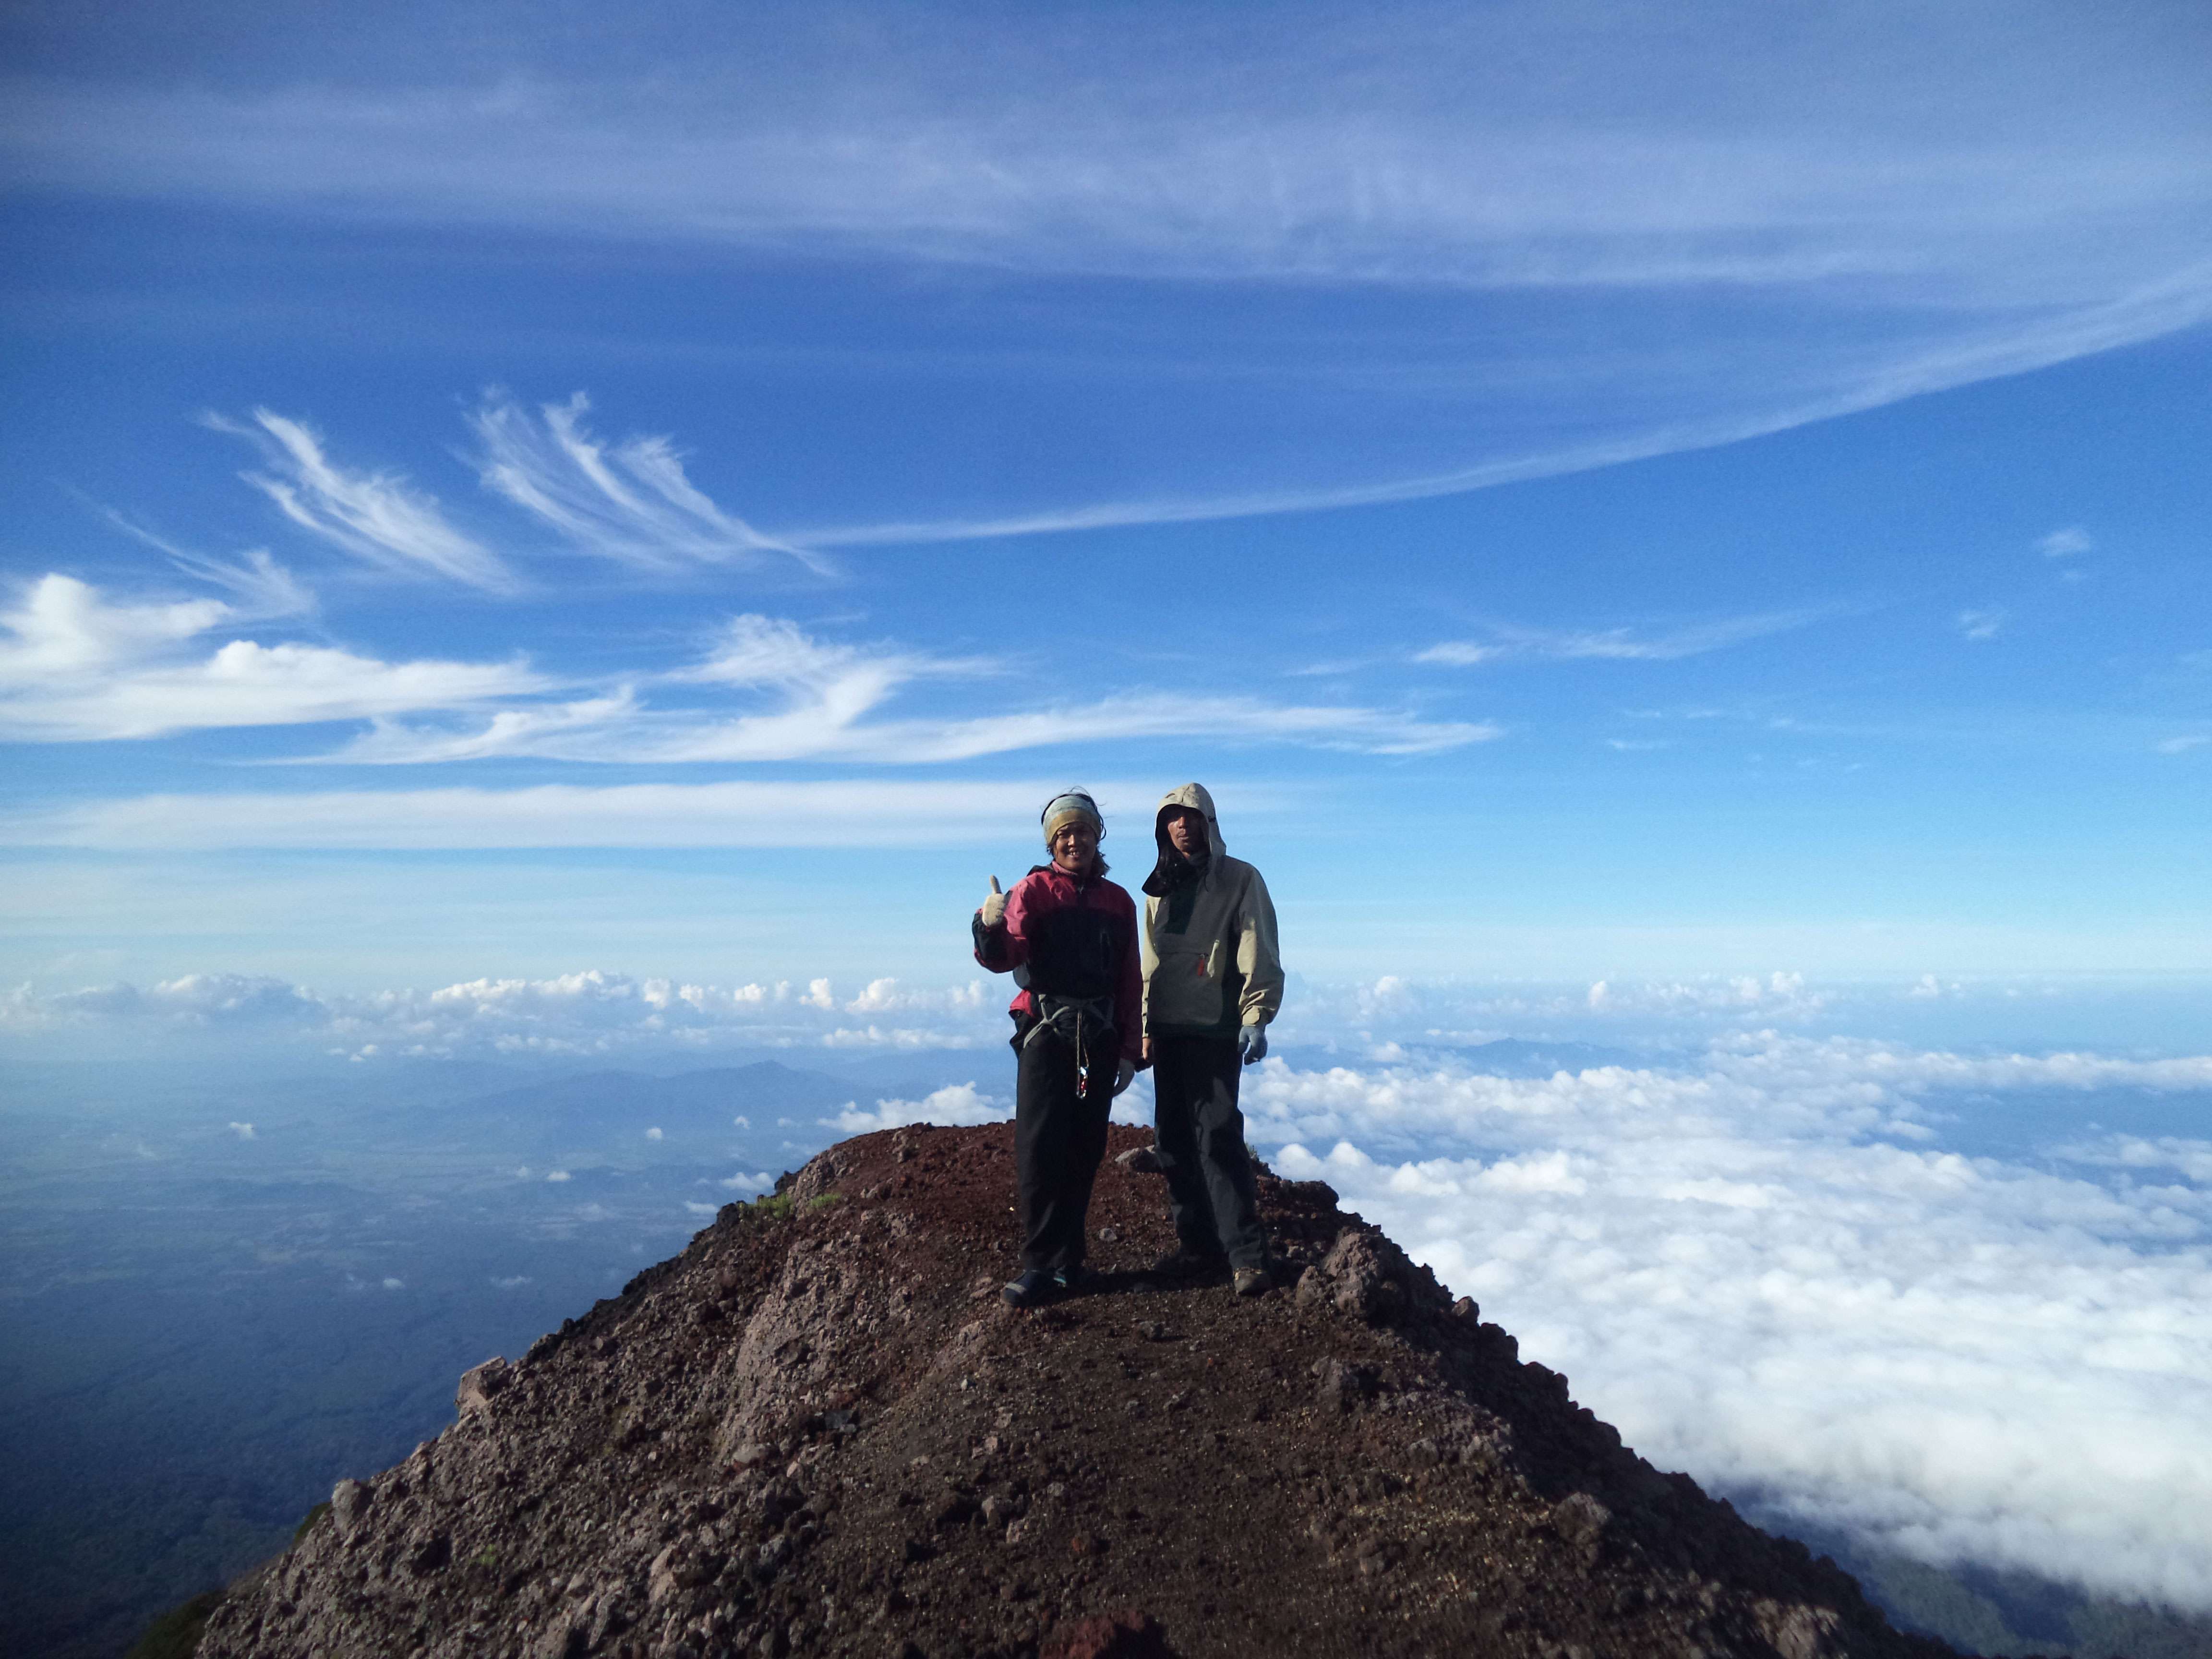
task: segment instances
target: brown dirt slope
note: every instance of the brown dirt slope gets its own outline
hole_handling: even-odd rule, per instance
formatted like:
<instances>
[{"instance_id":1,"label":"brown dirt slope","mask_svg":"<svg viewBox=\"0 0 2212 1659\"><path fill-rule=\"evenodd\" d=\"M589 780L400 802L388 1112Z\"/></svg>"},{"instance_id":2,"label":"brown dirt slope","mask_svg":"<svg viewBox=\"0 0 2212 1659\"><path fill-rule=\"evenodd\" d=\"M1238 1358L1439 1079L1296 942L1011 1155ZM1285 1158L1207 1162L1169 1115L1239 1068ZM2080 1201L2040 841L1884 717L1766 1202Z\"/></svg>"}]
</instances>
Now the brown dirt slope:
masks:
<instances>
[{"instance_id":1,"label":"brown dirt slope","mask_svg":"<svg viewBox=\"0 0 2212 1659\"><path fill-rule=\"evenodd\" d=\"M1011 1127L911 1128L849 1140L811 1162L775 1200L729 1207L685 1249L525 1354L469 1373L454 1425L371 1482L347 1482L291 1552L236 1586L207 1625L203 1659L362 1656L844 1655L1521 1656L1528 1659L1939 1657L1949 1650L1891 1630L1846 1575L1638 1458L1542 1367L1316 1183L1262 1182L1265 1215L1296 1286L1240 1301L1223 1279L1170 1287L1139 1272L1170 1243L1160 1177L1108 1164L1091 1212L1099 1292L1027 1315L1004 1307L995 1288L1015 1267ZM1150 1139L1117 1127L1117 1153Z\"/></svg>"}]
</instances>

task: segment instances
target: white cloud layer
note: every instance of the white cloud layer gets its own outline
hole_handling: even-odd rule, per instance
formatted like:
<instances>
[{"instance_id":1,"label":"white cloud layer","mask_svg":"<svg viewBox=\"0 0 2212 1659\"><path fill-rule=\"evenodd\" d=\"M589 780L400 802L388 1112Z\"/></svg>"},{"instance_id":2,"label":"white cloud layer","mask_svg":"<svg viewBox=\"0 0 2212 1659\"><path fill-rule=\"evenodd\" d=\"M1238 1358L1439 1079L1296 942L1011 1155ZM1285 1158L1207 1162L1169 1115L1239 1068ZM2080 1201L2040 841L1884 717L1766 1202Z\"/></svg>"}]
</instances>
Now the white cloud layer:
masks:
<instances>
[{"instance_id":1,"label":"white cloud layer","mask_svg":"<svg viewBox=\"0 0 2212 1659\"><path fill-rule=\"evenodd\" d=\"M2109 1137L2032 1165L1936 1150L1924 1120L1930 1091L2124 1087L2212 1091L2212 1057L2146 1062L2085 1054L1964 1056L1872 1042L1743 1037L1674 1071L1601 1068L1526 1081L1409 1066L1302 1074L1270 1064L1246 1083L1252 1130L1285 1175L1324 1178L1521 1338L1524 1352L1567 1372L1577 1395L1646 1455L1791 1516L1928 1559L2021 1568L2102 1591L2212 1607L2212 1141Z\"/></svg>"},{"instance_id":2,"label":"white cloud layer","mask_svg":"<svg viewBox=\"0 0 2212 1659\"><path fill-rule=\"evenodd\" d=\"M1513 1332L1645 1454L1780 1515L1928 1559L2019 1567L2106 1592L2212 1607L2212 1140L2186 1133L2095 1129L2119 1098L2212 1103L2212 1055L1966 1050L1724 1024L1820 995L1784 974L1727 988L1734 1004L1674 998L1680 987L1620 987L1621 1004L1724 1029L1662 1064L1498 1064L1437 1048L1425 1059L1385 1043L1359 1064L1300 1071L1275 1058L1244 1075L1249 1131L1284 1175L1322 1177ZM154 985L0 996L0 1032L253 1031L377 1065L421 1055L708 1057L717 1048L970 1048L974 1076L921 1097L854 1101L824 1126L845 1134L915 1121L981 1124L1005 1119L1002 985L780 980L720 985L591 971L544 978L480 978L423 992L327 996L280 981L204 974ZM1432 988L1394 979L1309 1001L1306 1043L1328 1029L1419 1030L1448 1000ZM1978 1113L1997 1125L2031 1109L2056 1127L2032 1152L1969 1156L1949 1145ZM1892 1011L1929 1006L1899 984ZM747 1193L766 1180L741 1171L723 1184Z\"/></svg>"},{"instance_id":3,"label":"white cloud layer","mask_svg":"<svg viewBox=\"0 0 2212 1659\"><path fill-rule=\"evenodd\" d=\"M124 983L42 995L21 987L0 1002L0 1027L26 1028L82 1021L139 1020L190 1026L314 1026L326 1017L326 1007L313 992L276 977L191 973L144 989Z\"/></svg>"},{"instance_id":4,"label":"white cloud layer","mask_svg":"<svg viewBox=\"0 0 2212 1659\"><path fill-rule=\"evenodd\" d=\"M879 1099L872 1109L864 1110L852 1103L827 1122L848 1135L894 1128L917 1122L946 1126L973 1126L1005 1121L1012 1116L1014 1103L1010 1100L983 1096L972 1083L939 1088L920 1100Z\"/></svg>"},{"instance_id":5,"label":"white cloud layer","mask_svg":"<svg viewBox=\"0 0 2212 1659\"><path fill-rule=\"evenodd\" d=\"M470 708L544 690L547 682L524 663L481 664L435 660L387 662L336 647L232 638L210 650L198 641L237 624L240 613L216 599L121 602L76 578L50 573L20 590L12 607L0 614L0 738L33 741L132 740L192 729L281 726L374 719L422 710Z\"/></svg>"},{"instance_id":6,"label":"white cloud layer","mask_svg":"<svg viewBox=\"0 0 2212 1659\"><path fill-rule=\"evenodd\" d=\"M221 974L185 975L144 989L125 983L51 993L21 986L0 997L0 1033L69 1030L94 1026L258 1031L364 1059L500 1054L590 1055L630 1052L700 1053L731 1047L915 1049L979 1047L1003 1037L1002 1003L979 981L937 988L911 986L885 975L842 988L826 975L802 983L782 978L728 986L589 969L544 978L483 977L421 993L411 989L330 994L273 977Z\"/></svg>"},{"instance_id":7,"label":"white cloud layer","mask_svg":"<svg viewBox=\"0 0 2212 1659\"><path fill-rule=\"evenodd\" d=\"M1587 1008L1598 1014L1639 1013L1717 1012L1783 1020L1808 1017L1825 1006L1826 994L1808 988L1802 973L1777 969L1765 975L1746 975L1692 981L1634 982L1617 985L1605 979L1592 982L1586 995Z\"/></svg>"},{"instance_id":8,"label":"white cloud layer","mask_svg":"<svg viewBox=\"0 0 2212 1659\"><path fill-rule=\"evenodd\" d=\"M1683 1029L1733 1029L1749 1020L1765 1027L1796 1028L1846 1008L1871 1018L1899 1000L1925 1000L1924 983L1901 987L1877 981L1814 983L1796 969L1769 972L1662 979L1606 978L1583 984L1492 982L1385 975L1366 982L1317 981L1303 984L1285 1017L1285 1030L1334 1041L1355 1034L1363 1043L1449 1046L1485 1042L1533 1028L1613 1043L1628 1033L1664 1031L1671 1047ZM1978 996L2019 995L2019 987L1978 986Z\"/></svg>"}]
</instances>

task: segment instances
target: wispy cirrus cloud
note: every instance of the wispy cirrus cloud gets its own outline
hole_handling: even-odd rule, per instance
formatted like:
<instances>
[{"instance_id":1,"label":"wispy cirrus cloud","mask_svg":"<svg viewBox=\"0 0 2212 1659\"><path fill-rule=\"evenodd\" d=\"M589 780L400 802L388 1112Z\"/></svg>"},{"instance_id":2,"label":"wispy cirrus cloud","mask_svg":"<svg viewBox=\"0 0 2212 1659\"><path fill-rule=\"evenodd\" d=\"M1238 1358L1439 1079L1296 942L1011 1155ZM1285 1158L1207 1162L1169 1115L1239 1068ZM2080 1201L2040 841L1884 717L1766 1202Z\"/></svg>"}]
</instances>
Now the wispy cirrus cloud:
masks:
<instances>
[{"instance_id":1,"label":"wispy cirrus cloud","mask_svg":"<svg viewBox=\"0 0 2212 1659\"><path fill-rule=\"evenodd\" d=\"M37 807L0 816L0 835L14 844L126 849L255 848L409 848L811 847L988 845L1002 842L1009 825L1034 827L1037 811L1065 779L974 780L761 781L589 786L155 794ZM1148 813L1159 792L1158 782L1094 781L1093 792L1108 812ZM1268 805L1266 791L1247 789L1255 811Z\"/></svg>"},{"instance_id":2,"label":"wispy cirrus cloud","mask_svg":"<svg viewBox=\"0 0 2212 1659\"><path fill-rule=\"evenodd\" d=\"M763 533L723 509L690 482L674 442L665 436L635 436L611 444L593 435L585 423L589 400L580 391L564 403L544 404L533 412L502 392L489 395L470 417L483 484L585 552L644 568L668 570L757 561L768 555L790 558L820 574L830 568L821 555Z\"/></svg>"},{"instance_id":3,"label":"wispy cirrus cloud","mask_svg":"<svg viewBox=\"0 0 2212 1659\"><path fill-rule=\"evenodd\" d=\"M303 757L303 761L374 764L451 763L529 756L562 756L571 745L607 748L606 758L617 759L621 733L649 716L635 687L625 685L605 694L562 702L539 701L491 712L480 725L464 730L452 728L450 722L432 726L382 716L371 717L369 729L334 752Z\"/></svg>"},{"instance_id":4,"label":"wispy cirrus cloud","mask_svg":"<svg viewBox=\"0 0 2212 1659\"><path fill-rule=\"evenodd\" d=\"M749 614L731 619L701 663L662 677L671 685L719 685L765 700L769 707L727 715L711 709L650 709L629 693L549 708L501 712L477 727L385 721L331 758L357 763L420 763L512 756L587 762L684 763L809 760L886 764L941 763L1038 748L1168 737L1200 737L1229 743L1282 743L1379 754L1432 753L1494 738L1501 729L1487 723L1430 720L1407 712L1357 706L1281 703L1229 693L1129 691L1081 703L1056 703L1004 714L925 719L879 717L902 689L923 678L972 678L997 672L993 664L882 647L866 647L822 642L787 620Z\"/></svg>"},{"instance_id":5,"label":"wispy cirrus cloud","mask_svg":"<svg viewBox=\"0 0 2212 1659\"><path fill-rule=\"evenodd\" d=\"M241 475L276 505L284 516L319 539L373 566L387 571L434 574L495 594L519 591L522 581L500 556L447 521L435 498L415 488L400 474L353 470L331 459L322 437L305 422L258 407L246 423L210 413L206 425L253 443L264 456L264 470Z\"/></svg>"},{"instance_id":6,"label":"wispy cirrus cloud","mask_svg":"<svg viewBox=\"0 0 2212 1659\"><path fill-rule=\"evenodd\" d=\"M230 593L232 615L240 621L308 615L318 610L317 596L264 549L249 549L233 561L199 553L179 545L122 513L100 503L89 503L103 520L122 533L161 553L175 568L198 580Z\"/></svg>"},{"instance_id":7,"label":"wispy cirrus cloud","mask_svg":"<svg viewBox=\"0 0 2212 1659\"><path fill-rule=\"evenodd\" d=\"M1381 755L1437 753L1497 738L1504 730L1492 722L1434 721L1399 711L1358 707L1272 703L1240 696L1145 692L1012 714L950 722L935 728L890 729L882 735L894 745L916 741L934 747L934 759L960 759L1048 744L1078 744L1142 738L1200 737L1226 744L1286 743Z\"/></svg>"},{"instance_id":8,"label":"wispy cirrus cloud","mask_svg":"<svg viewBox=\"0 0 2212 1659\"><path fill-rule=\"evenodd\" d=\"M825 555L764 533L724 509L691 482L674 441L659 434L602 441L585 424L590 400L580 391L566 401L527 408L503 392L489 393L467 418L476 447L471 457L483 487L576 550L639 569L668 572L787 558L820 575L833 568ZM326 439L303 421L258 407L246 422L208 414L204 424L252 443L264 455L264 468L240 475L295 524L328 544L385 570L444 578L494 594L516 594L526 585L509 558L452 523L436 499L395 472L352 469L332 459ZM190 554L112 512L109 520L200 578L236 588L262 576L266 554L251 554L237 567Z\"/></svg>"},{"instance_id":9,"label":"wispy cirrus cloud","mask_svg":"<svg viewBox=\"0 0 2212 1659\"><path fill-rule=\"evenodd\" d=\"M731 618L711 640L704 659L667 676L672 682L717 685L740 690L778 690L825 707L857 714L870 710L904 684L927 678L981 678L999 672L998 665L985 659L939 657L890 647L866 647L820 641L788 620L747 613Z\"/></svg>"},{"instance_id":10,"label":"wispy cirrus cloud","mask_svg":"<svg viewBox=\"0 0 2212 1659\"><path fill-rule=\"evenodd\" d=\"M632 694L496 713L480 726L460 732L386 719L355 742L320 759L357 764L420 764L507 757L609 763L720 763L806 761L894 765L945 763L1036 749L1166 738L1202 738L1226 744L1280 744L1382 755L1432 754L1495 738L1504 731L1492 722L1432 721L1399 711L1350 706L1279 704L1234 695L1135 692L1086 703L1049 705L1006 714L934 720L867 720L866 688L842 680L819 690L799 690L774 712L727 717L644 708Z\"/></svg>"},{"instance_id":11,"label":"wispy cirrus cloud","mask_svg":"<svg viewBox=\"0 0 2212 1659\"><path fill-rule=\"evenodd\" d=\"M207 650L203 637L240 623L241 614L221 599L120 601L76 578L52 573L23 588L0 623L0 738L21 741L94 741L142 738L192 729L282 726L374 719L425 709L465 708L543 691L550 683L520 661L491 664L421 659L390 662L330 646L233 638Z\"/></svg>"},{"instance_id":12,"label":"wispy cirrus cloud","mask_svg":"<svg viewBox=\"0 0 2212 1659\"><path fill-rule=\"evenodd\" d=\"M781 538L700 510L656 457L600 448L605 474L544 499L595 550L696 545L724 558L781 539L792 546L976 538L1403 500L1727 441L2149 338L2212 317L2212 273L2203 234L2212 137L2189 65L2203 58L2202 9L2171 0L2113 16L2047 9L2009 28L1979 5L1838 10L1784 32L1746 27L1738 6L1698 0L1659 30L1628 8L1382 6L1352 21L1316 7L1262 40L1170 8L1131 29L1074 14L982 21L926 8L854 36L808 14L752 20L744 50L701 50L699 27L629 15L617 52L586 24L558 43L522 25L449 37L435 17L343 88L233 49L252 70L179 81L94 59L104 73L19 79L0 136L12 175L52 191L278 208L305 215L484 231L514 227L904 272L953 266L1060 285L1048 356L1095 338L1087 283L1242 281L1316 296L1405 292L1460 306L1418 354L1407 354L1396 311L1340 318L1355 369L1321 362L1303 328L1257 349L1252 365L1307 396L1271 398L1265 419L1302 402L1321 453L1380 410L1404 416L1390 446L1328 473L1249 465L1228 441L1183 467L1160 453L1126 497L955 505L961 495L857 508L858 521ZM1177 370L1213 333L1168 341ZM673 540L638 538L635 503Z\"/></svg>"},{"instance_id":13,"label":"wispy cirrus cloud","mask_svg":"<svg viewBox=\"0 0 2212 1659\"><path fill-rule=\"evenodd\" d=\"M2212 317L2212 259L2129 290L2078 306L2051 306L2033 319L2008 312L1939 338L1897 339L1870 349L1856 340L1856 328L1808 323L1806 339L1851 340L1843 362L1825 362L1821 348L1778 353L1769 340L1744 349L1716 337L1706 356L1716 362L1796 356L1749 380L1672 368L1662 374L1633 356L1518 364L1504 343L1463 370L1470 424L1505 434L1535 427L1543 434L1501 443L1422 471L1378 469L1370 479L1156 494L1066 503L1000 514L891 518L802 526L783 532L810 548L897 546L1060 535L1109 529L1222 521L1396 504L1475 492L1743 442L1996 378L2016 375L2197 327ZM1496 404L1476 389L1517 380L1577 393L1576 413L1545 401ZM1641 421L1601 420L1597 430L1578 438L1553 428L1584 426L1592 404L1652 404L1667 411ZM1332 390L1323 399L1333 411L1346 401Z\"/></svg>"},{"instance_id":14,"label":"wispy cirrus cloud","mask_svg":"<svg viewBox=\"0 0 2212 1659\"><path fill-rule=\"evenodd\" d=\"M1962 610L1957 616L1956 623L1961 636L1969 641L1980 641L1993 638L2003 629L2008 619L2008 613L2002 609Z\"/></svg>"},{"instance_id":15,"label":"wispy cirrus cloud","mask_svg":"<svg viewBox=\"0 0 2212 1659\"><path fill-rule=\"evenodd\" d=\"M983 21L931 9L856 35L807 16L763 17L744 51L704 49L678 7L623 29L622 68L588 24L558 44L521 31L487 57L482 28L444 45L440 21L422 16L415 42L349 86L264 76L247 91L166 78L24 82L6 136L17 171L45 185L329 204L420 222L539 225L781 249L799 246L1074 272L1510 286L1873 283L1895 295L2032 290L2192 240L2159 211L2203 202L2203 118L2177 59L2203 32L2185 6L2150 7L2125 30L2050 13L1998 40L1978 8L1913 15L1926 44L1904 54L1893 8L1824 17L1785 34L1746 31L1730 6L1694 4L1665 31L1603 9L1506 6L1481 15L1400 3L1349 18L1311 6L1265 41L1168 8L1135 31L1079 15ZM2049 234L2053 220L2090 210L2148 220L2149 249L2077 245ZM1226 87L1212 70L1227 58L1243 71Z\"/></svg>"},{"instance_id":16,"label":"wispy cirrus cloud","mask_svg":"<svg viewBox=\"0 0 2212 1659\"><path fill-rule=\"evenodd\" d=\"M1626 628L1576 630L1546 629L1509 624L1492 625L1482 638L1440 641L1413 654L1413 661L1425 665L1462 667L1512 659L1589 660L1674 660L1698 655L1801 628L1835 613L1828 610L1808 610L1732 617L1654 632Z\"/></svg>"},{"instance_id":17,"label":"wispy cirrus cloud","mask_svg":"<svg viewBox=\"0 0 2212 1659\"><path fill-rule=\"evenodd\" d=\"M820 641L787 619L744 614L727 623L697 662L562 701L547 697L562 684L526 662L385 661L335 646L233 638L208 652L195 641L245 622L245 614L222 599L123 603L76 579L53 573L30 586L0 623L0 737L40 741L139 738L194 729L367 722L367 732L338 749L305 758L367 765L440 763L523 757L604 763L690 763L800 761L905 765L960 761L1033 749L1170 737L1304 745L1378 754L1433 753L1495 738L1500 728L1484 723L1430 720L1406 711L1350 705L1279 703L1233 693L1135 691L986 715L884 718L884 708L909 684L925 678L972 678L1000 672L988 660ZM640 682L690 696L721 690L767 705L732 714L713 707L653 707Z\"/></svg>"}]
</instances>

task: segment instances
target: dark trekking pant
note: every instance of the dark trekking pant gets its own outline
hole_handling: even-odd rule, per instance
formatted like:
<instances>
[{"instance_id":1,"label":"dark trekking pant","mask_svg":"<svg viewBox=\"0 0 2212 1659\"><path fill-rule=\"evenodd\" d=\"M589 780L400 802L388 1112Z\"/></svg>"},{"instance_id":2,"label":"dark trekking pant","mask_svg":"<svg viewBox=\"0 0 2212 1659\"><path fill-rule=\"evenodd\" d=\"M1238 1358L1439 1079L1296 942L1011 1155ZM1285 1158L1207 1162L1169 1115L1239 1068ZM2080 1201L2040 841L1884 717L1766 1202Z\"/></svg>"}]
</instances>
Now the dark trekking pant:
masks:
<instances>
[{"instance_id":1,"label":"dark trekking pant","mask_svg":"<svg viewBox=\"0 0 2212 1659\"><path fill-rule=\"evenodd\" d=\"M1086 1097L1076 1096L1077 1067L1075 1050L1053 1032L1044 1032L1019 1050L1016 1102L1016 1163L1024 1239L1023 1268L1073 1272L1084 1262L1086 1217L1096 1172L1103 1156L1119 1046L1093 1054Z\"/></svg>"},{"instance_id":2,"label":"dark trekking pant","mask_svg":"<svg viewBox=\"0 0 2212 1659\"><path fill-rule=\"evenodd\" d=\"M1255 1176L1246 1152L1243 1119L1237 1104L1241 1057L1235 1038L1204 1036L1161 1036L1153 1038L1152 1054L1156 1103L1156 1145L1169 1188L1173 1220L1182 1248L1205 1256L1226 1255L1233 1267L1257 1267L1265 1264L1266 1240L1258 1213Z\"/></svg>"}]
</instances>

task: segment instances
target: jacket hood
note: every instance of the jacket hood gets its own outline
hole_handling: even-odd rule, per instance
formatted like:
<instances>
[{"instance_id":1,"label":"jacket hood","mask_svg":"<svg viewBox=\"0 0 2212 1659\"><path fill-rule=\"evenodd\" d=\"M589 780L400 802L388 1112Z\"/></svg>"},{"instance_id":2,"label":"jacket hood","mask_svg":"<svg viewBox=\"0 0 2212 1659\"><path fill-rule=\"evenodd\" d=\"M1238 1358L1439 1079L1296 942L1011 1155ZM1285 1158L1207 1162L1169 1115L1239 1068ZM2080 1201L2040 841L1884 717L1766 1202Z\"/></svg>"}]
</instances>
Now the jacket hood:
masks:
<instances>
[{"instance_id":1,"label":"jacket hood","mask_svg":"<svg viewBox=\"0 0 2212 1659\"><path fill-rule=\"evenodd\" d=\"M1225 856L1225 845L1219 830L1213 800L1206 787L1194 781L1170 791L1163 797L1155 814L1155 842L1164 856L1170 849L1165 823L1166 814L1174 810L1194 809L1202 813L1208 825L1209 852L1215 860Z\"/></svg>"}]
</instances>

